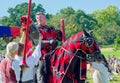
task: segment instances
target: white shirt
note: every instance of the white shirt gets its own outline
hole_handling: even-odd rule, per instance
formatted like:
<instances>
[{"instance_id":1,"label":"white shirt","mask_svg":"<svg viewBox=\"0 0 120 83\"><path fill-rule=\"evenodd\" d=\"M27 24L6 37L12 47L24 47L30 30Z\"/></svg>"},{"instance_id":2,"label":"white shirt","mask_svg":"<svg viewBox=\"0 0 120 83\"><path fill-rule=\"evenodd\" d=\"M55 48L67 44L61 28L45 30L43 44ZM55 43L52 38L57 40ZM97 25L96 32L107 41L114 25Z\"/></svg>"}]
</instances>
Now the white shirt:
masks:
<instances>
[{"instance_id":1,"label":"white shirt","mask_svg":"<svg viewBox=\"0 0 120 83\"><path fill-rule=\"evenodd\" d=\"M0 83L2 83L2 74L0 70Z\"/></svg>"},{"instance_id":2,"label":"white shirt","mask_svg":"<svg viewBox=\"0 0 120 83\"><path fill-rule=\"evenodd\" d=\"M0 56L0 61L4 59L4 56L3 58L1 54Z\"/></svg>"},{"instance_id":3,"label":"white shirt","mask_svg":"<svg viewBox=\"0 0 120 83\"><path fill-rule=\"evenodd\" d=\"M26 60L26 62L28 66L28 68L25 68L27 69L23 72L22 81L24 81L33 80L33 76L34 74L33 73L35 64L37 64L37 61L38 63L40 56L41 58L41 49L40 45L38 45L32 55L33 56L28 57ZM20 63L23 57L16 56L14 60L13 59L12 67L15 72L17 82L18 80L19 82L20 76Z\"/></svg>"},{"instance_id":4,"label":"white shirt","mask_svg":"<svg viewBox=\"0 0 120 83\"><path fill-rule=\"evenodd\" d=\"M108 76L108 72L106 67L101 63L92 62L92 67L96 69L95 70L93 74L93 82L96 83L109 83Z\"/></svg>"}]
</instances>

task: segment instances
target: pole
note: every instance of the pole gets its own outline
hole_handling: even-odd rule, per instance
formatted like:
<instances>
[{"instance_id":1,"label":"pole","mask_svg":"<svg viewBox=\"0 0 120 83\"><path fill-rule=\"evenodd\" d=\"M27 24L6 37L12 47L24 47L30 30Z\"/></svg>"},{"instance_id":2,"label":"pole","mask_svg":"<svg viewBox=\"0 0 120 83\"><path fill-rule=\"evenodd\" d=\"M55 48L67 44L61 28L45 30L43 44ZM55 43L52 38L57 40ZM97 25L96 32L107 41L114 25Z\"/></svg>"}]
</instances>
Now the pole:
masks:
<instances>
[{"instance_id":1,"label":"pole","mask_svg":"<svg viewBox=\"0 0 120 83\"><path fill-rule=\"evenodd\" d=\"M26 59L27 55L26 57L27 49L26 51L28 39L28 35L30 22L30 13L32 0L29 0L28 9L28 17L27 18L28 20L27 21L26 32L25 36L26 35L24 47L24 51L23 54L24 56L22 61L22 65L26 66L27 67Z\"/></svg>"},{"instance_id":2,"label":"pole","mask_svg":"<svg viewBox=\"0 0 120 83\"><path fill-rule=\"evenodd\" d=\"M61 19L60 22L60 27L62 34L62 43L64 43L66 39L65 34L65 30L64 23L64 19Z\"/></svg>"},{"instance_id":3,"label":"pole","mask_svg":"<svg viewBox=\"0 0 120 83\"><path fill-rule=\"evenodd\" d=\"M24 51L23 55L24 55L22 60L21 63L20 68L21 66L20 74L20 78L19 83L22 83L22 79L23 71L27 66L28 68L27 62L26 64L26 59L27 55L26 57L27 49L26 51L28 39L28 35L30 22L30 14L31 8L32 0L29 0L28 9L28 18L27 16L28 21L27 19L26 33L25 35L26 35L24 46Z\"/></svg>"}]
</instances>

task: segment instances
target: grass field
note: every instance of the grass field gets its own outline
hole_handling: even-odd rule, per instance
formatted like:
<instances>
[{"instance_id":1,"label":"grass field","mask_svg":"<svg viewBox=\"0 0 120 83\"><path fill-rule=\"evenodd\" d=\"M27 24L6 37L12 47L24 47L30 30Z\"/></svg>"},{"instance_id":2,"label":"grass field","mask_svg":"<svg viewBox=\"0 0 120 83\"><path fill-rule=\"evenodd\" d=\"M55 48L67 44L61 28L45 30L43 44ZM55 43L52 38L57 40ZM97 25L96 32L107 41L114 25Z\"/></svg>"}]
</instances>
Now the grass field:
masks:
<instances>
[{"instance_id":1,"label":"grass field","mask_svg":"<svg viewBox=\"0 0 120 83\"><path fill-rule=\"evenodd\" d=\"M112 75L113 79L114 80L112 80L108 83L120 83L120 75ZM87 74L87 82L92 83L93 83L92 79L91 74L89 71Z\"/></svg>"},{"instance_id":2,"label":"grass field","mask_svg":"<svg viewBox=\"0 0 120 83\"><path fill-rule=\"evenodd\" d=\"M106 58L109 54L110 56L114 55L118 58L120 59L120 50L116 51L115 51L111 48L101 48L102 55L103 54L104 54ZM111 83L120 83L120 75L112 75L113 79L113 80L109 82ZM91 72L88 72L87 75L87 80L89 83L93 83L91 76Z\"/></svg>"},{"instance_id":3,"label":"grass field","mask_svg":"<svg viewBox=\"0 0 120 83\"><path fill-rule=\"evenodd\" d=\"M113 48L101 48L101 52L105 55L106 58L109 54L110 56L114 55L118 58L120 58L120 50L114 51Z\"/></svg>"}]
</instances>

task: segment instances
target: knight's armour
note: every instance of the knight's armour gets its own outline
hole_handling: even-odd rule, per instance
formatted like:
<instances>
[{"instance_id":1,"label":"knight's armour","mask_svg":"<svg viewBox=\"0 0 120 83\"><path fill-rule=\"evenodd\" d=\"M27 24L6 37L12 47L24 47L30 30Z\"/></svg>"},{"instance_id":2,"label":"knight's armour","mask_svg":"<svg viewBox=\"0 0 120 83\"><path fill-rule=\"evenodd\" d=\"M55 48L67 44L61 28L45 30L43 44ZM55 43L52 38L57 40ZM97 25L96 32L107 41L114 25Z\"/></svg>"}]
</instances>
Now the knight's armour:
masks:
<instances>
[{"instance_id":1,"label":"knight's armour","mask_svg":"<svg viewBox=\"0 0 120 83\"><path fill-rule=\"evenodd\" d=\"M58 40L61 41L62 37L62 35L61 31L57 30L53 27L43 26L45 27L40 27L38 28L40 33L43 35L42 49L42 53L44 54L48 53L52 51L57 47L58 43L57 39Z\"/></svg>"}]
</instances>

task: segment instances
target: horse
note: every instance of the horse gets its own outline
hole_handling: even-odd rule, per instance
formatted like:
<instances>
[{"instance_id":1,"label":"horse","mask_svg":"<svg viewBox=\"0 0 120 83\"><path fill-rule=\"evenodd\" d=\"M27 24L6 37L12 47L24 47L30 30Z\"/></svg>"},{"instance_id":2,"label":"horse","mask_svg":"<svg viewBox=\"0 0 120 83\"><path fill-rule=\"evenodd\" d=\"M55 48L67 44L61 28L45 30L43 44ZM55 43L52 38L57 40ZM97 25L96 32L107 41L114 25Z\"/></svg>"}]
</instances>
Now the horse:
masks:
<instances>
[{"instance_id":1,"label":"horse","mask_svg":"<svg viewBox=\"0 0 120 83\"><path fill-rule=\"evenodd\" d=\"M48 79L49 83L85 83L86 77L86 75L87 71L86 73L87 57L90 55L95 55L92 57L99 55L101 53L99 47L99 46L96 41L92 34L88 32L85 30L79 32L78 33L73 35L63 43L61 47L57 48L52 54L49 61L49 74Z\"/></svg>"}]
</instances>

